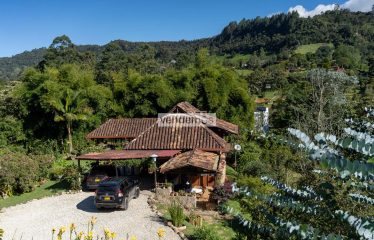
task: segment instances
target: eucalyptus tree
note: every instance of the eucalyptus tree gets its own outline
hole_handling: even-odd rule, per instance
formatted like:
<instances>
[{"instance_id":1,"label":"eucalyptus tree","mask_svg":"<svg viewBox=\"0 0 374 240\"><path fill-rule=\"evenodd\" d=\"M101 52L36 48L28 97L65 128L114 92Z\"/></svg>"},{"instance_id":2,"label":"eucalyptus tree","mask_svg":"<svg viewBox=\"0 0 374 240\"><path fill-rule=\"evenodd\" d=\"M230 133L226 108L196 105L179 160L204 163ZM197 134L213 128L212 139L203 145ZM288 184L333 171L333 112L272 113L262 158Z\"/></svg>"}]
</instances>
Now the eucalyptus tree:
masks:
<instances>
[{"instance_id":1,"label":"eucalyptus tree","mask_svg":"<svg viewBox=\"0 0 374 240\"><path fill-rule=\"evenodd\" d=\"M232 185L232 190L235 194L233 198L222 205L222 211L234 217L231 225L235 226L236 230L247 237L242 239L337 239L374 239L374 183L374 165L371 159L374 154L374 137L370 131L361 132L354 129L361 124L360 129L372 128L374 124L370 122L360 123L348 118L347 123L352 126L344 129L344 134L339 137L333 134L319 133L312 138L300 130L292 128L288 128L289 137L272 136L268 138L284 146L289 146L297 153L301 153L310 158L302 160L309 163L295 174L292 183L285 183L286 178L275 179L270 175L278 175L270 172L250 177L245 176L238 179L237 183ZM279 161L285 160L283 156L273 156ZM273 171L278 168L268 165Z\"/></svg>"}]
</instances>

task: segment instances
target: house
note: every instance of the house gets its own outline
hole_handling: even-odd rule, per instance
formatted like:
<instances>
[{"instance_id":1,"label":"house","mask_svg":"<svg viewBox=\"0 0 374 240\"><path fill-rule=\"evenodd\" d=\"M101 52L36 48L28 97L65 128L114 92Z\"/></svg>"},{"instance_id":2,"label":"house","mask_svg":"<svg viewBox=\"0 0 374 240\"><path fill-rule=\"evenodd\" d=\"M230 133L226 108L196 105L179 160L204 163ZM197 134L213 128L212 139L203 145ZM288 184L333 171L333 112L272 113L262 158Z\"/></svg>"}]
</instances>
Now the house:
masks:
<instances>
[{"instance_id":1,"label":"house","mask_svg":"<svg viewBox=\"0 0 374 240\"><path fill-rule=\"evenodd\" d=\"M269 109L268 107L258 106L255 111L254 113L255 127L256 131L264 133L267 133L269 130Z\"/></svg>"},{"instance_id":2,"label":"house","mask_svg":"<svg viewBox=\"0 0 374 240\"><path fill-rule=\"evenodd\" d=\"M110 119L87 135L88 139L107 142L114 141L121 141L123 144L123 149L119 150L111 150L101 153L89 153L77 157L78 160L114 161L138 158L148 158L153 154L157 154L157 166L159 170L160 178L176 184L180 184L187 180L193 187L196 186L206 187L211 186L218 186L224 184L226 173L226 154L231 150L231 146L224 138L229 135L239 133L238 126L218 118L210 119L206 119L207 113L198 109L187 102L181 102L174 106L168 113L161 115L157 118L130 118ZM210 124L206 124L211 120Z\"/></svg>"}]
</instances>

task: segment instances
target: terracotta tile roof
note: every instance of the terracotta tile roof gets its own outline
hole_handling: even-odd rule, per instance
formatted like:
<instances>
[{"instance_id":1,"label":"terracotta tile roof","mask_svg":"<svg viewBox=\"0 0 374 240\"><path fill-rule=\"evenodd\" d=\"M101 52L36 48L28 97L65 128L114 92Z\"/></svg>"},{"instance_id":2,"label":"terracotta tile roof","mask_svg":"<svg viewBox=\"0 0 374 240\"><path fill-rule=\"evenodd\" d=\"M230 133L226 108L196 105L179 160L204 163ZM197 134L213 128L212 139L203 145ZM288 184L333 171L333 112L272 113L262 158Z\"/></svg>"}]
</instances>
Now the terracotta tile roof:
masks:
<instances>
[{"instance_id":1,"label":"terracotta tile roof","mask_svg":"<svg viewBox=\"0 0 374 240\"><path fill-rule=\"evenodd\" d=\"M86 137L90 139L102 139L117 138L132 139L136 137L145 130L154 124L157 120L157 118L121 118L117 119L110 119L96 129L89 133Z\"/></svg>"},{"instance_id":2,"label":"terracotta tile roof","mask_svg":"<svg viewBox=\"0 0 374 240\"><path fill-rule=\"evenodd\" d=\"M184 101L177 104L168 112L171 113L192 113L205 112L207 111L202 111L195 107L191 104L188 102ZM239 133L239 129L237 125L231 123L221 119L217 118L216 121L216 127L224 130L234 134L238 134Z\"/></svg>"},{"instance_id":3,"label":"terracotta tile roof","mask_svg":"<svg viewBox=\"0 0 374 240\"><path fill-rule=\"evenodd\" d=\"M193 150L191 151L185 152L177 155L166 162L160 167L160 172L163 173L173 170L186 167L190 167L190 166L210 171L216 171L217 169L219 159L219 155L211 152L207 152L200 150Z\"/></svg>"},{"instance_id":4,"label":"terracotta tile roof","mask_svg":"<svg viewBox=\"0 0 374 240\"><path fill-rule=\"evenodd\" d=\"M257 98L255 101L256 104L265 104L270 102L270 99L266 98Z\"/></svg>"},{"instance_id":5,"label":"terracotta tile roof","mask_svg":"<svg viewBox=\"0 0 374 240\"><path fill-rule=\"evenodd\" d=\"M191 113L202 112L202 111L198 109L188 102L186 101L176 104L169 112L170 113Z\"/></svg>"},{"instance_id":6,"label":"terracotta tile roof","mask_svg":"<svg viewBox=\"0 0 374 240\"><path fill-rule=\"evenodd\" d=\"M90 153L79 156L75 159L86 160L115 160L132 159L136 159L147 158L154 154L159 155L157 156L161 158L166 157L171 157L181 152L179 151L181 150L110 150L112 151L108 151L99 153Z\"/></svg>"},{"instance_id":7,"label":"terracotta tile roof","mask_svg":"<svg viewBox=\"0 0 374 240\"><path fill-rule=\"evenodd\" d=\"M194 123L193 127L189 123L196 121L196 117L191 116L187 114L169 114L157 120L158 121L142 133L128 144L124 149L145 149L143 150L152 149L161 149L186 150L199 149L217 151L229 151L230 145L223 139L211 130L201 123Z\"/></svg>"},{"instance_id":8,"label":"terracotta tile roof","mask_svg":"<svg viewBox=\"0 0 374 240\"><path fill-rule=\"evenodd\" d=\"M239 133L239 129L238 125L233 124L224 120L220 119L217 118L216 121L216 127L219 128L220 128L234 134L238 134Z\"/></svg>"}]
</instances>

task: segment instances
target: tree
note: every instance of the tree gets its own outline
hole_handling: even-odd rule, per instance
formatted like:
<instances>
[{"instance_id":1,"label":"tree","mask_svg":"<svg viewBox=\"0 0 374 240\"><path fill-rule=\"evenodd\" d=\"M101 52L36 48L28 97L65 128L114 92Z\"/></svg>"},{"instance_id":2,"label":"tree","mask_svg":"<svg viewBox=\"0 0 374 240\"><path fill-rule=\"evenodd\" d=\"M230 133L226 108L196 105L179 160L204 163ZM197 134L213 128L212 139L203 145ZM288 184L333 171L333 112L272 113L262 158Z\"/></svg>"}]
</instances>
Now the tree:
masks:
<instances>
[{"instance_id":1,"label":"tree","mask_svg":"<svg viewBox=\"0 0 374 240\"><path fill-rule=\"evenodd\" d=\"M0 117L0 145L2 146L6 146L9 144L14 144L26 140L23 130L22 122L19 120L11 116L8 116L4 117Z\"/></svg>"},{"instance_id":2,"label":"tree","mask_svg":"<svg viewBox=\"0 0 374 240\"><path fill-rule=\"evenodd\" d=\"M99 124L110 115L113 114L112 92L106 87L95 82L93 70L75 65L63 65L58 68L48 67L42 71L31 69L26 72L22 82L16 91L16 96L25 114L23 115L24 127L27 137L34 138L59 139L67 137L69 153L73 150L72 137L72 128L84 132L86 132ZM75 124L77 121L85 120L83 124Z\"/></svg>"},{"instance_id":3,"label":"tree","mask_svg":"<svg viewBox=\"0 0 374 240\"><path fill-rule=\"evenodd\" d=\"M64 35L61 36L57 37L56 37L48 48L44 58L48 66L60 66L63 64L72 63L76 63L80 62L80 55L76 47L72 42L68 36Z\"/></svg>"},{"instance_id":4,"label":"tree","mask_svg":"<svg viewBox=\"0 0 374 240\"><path fill-rule=\"evenodd\" d=\"M336 61L337 65L342 67L351 69L356 70L360 67L361 61L361 56L360 51L356 48L352 46L344 45L340 45L342 46L337 47L335 51L333 56Z\"/></svg>"},{"instance_id":5,"label":"tree","mask_svg":"<svg viewBox=\"0 0 374 240\"><path fill-rule=\"evenodd\" d=\"M209 59L209 53L208 49L205 48L201 48L197 53L195 63L196 68L202 68L206 66L207 66Z\"/></svg>"},{"instance_id":6,"label":"tree","mask_svg":"<svg viewBox=\"0 0 374 240\"><path fill-rule=\"evenodd\" d=\"M291 85L285 90L284 99L280 99L274 106L274 110L271 117L271 124L276 128L288 127L292 126L296 128L301 129L309 134L315 134L318 132L328 132L335 131L341 127L344 122L344 117L349 117L347 113L351 113L356 104L348 96L348 91L355 88L358 82L356 77L351 77L341 72L329 71L325 69L315 69L309 71L306 76L302 76L296 83Z\"/></svg>"},{"instance_id":7,"label":"tree","mask_svg":"<svg viewBox=\"0 0 374 240\"><path fill-rule=\"evenodd\" d=\"M112 75L113 73L126 72L128 64L128 60L125 53L117 42L112 42L107 44L104 49L100 61L96 65L96 81L99 83L104 84L108 86L113 86L113 80Z\"/></svg>"},{"instance_id":8,"label":"tree","mask_svg":"<svg viewBox=\"0 0 374 240\"><path fill-rule=\"evenodd\" d=\"M88 107L87 100L81 96L81 92L77 91L74 91L68 88L63 91L63 94L58 96L54 95L50 95L46 96L45 101L48 104L54 109L55 113L54 121L59 122L65 122L68 138L69 154L72 154L73 150L72 127L73 122L87 120L87 116L92 113L92 110Z\"/></svg>"},{"instance_id":9,"label":"tree","mask_svg":"<svg viewBox=\"0 0 374 240\"><path fill-rule=\"evenodd\" d=\"M331 131L335 130L342 120L344 116L345 109L344 105L348 103L344 93L349 84L357 84L358 82L356 78L347 76L346 74L337 72L327 71L323 69L316 69L309 72L307 78L312 87L312 91L310 97L310 109L312 125L314 125L314 129L318 132Z\"/></svg>"}]
</instances>

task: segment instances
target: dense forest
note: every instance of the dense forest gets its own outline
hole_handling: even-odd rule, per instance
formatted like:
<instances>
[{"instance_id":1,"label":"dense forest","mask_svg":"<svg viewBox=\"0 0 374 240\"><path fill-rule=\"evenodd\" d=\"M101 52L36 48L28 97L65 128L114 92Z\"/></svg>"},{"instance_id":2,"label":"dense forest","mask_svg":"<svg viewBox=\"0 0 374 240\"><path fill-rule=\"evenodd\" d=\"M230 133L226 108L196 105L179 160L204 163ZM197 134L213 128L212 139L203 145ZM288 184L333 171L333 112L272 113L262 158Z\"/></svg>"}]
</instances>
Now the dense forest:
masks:
<instances>
[{"instance_id":1,"label":"dense forest","mask_svg":"<svg viewBox=\"0 0 374 240\"><path fill-rule=\"evenodd\" d=\"M191 53L196 53L199 48L208 48L213 54L233 56L238 53L243 54L253 54L262 51L269 55L274 55L272 61L290 57L292 51L301 45L317 43L331 43L335 46L346 45L354 46L363 58L363 63L367 63L369 57L374 47L372 42L374 31L372 27L374 21L372 13L351 12L345 10L330 11L312 18L300 18L296 12L287 14L278 14L271 17L250 19L244 19L239 22L233 22L226 26L221 33L214 37L192 41L166 42L168 41L141 43L117 40L103 46L91 45L75 46L79 52L89 52L94 61L99 61L103 56L104 51L114 44L118 45L125 54L132 54L150 46L160 68L164 68L172 61L181 66L191 61ZM0 58L0 80L16 80L24 68L34 66L43 60L46 49L43 48L25 52L8 58Z\"/></svg>"},{"instance_id":2,"label":"dense forest","mask_svg":"<svg viewBox=\"0 0 374 240\"><path fill-rule=\"evenodd\" d=\"M354 239L374 237L373 207L374 153L374 123L374 12L365 13L335 10L310 18L300 18L297 13L279 14L269 17L231 22L218 36L192 41L138 43L116 40L102 46L91 45L77 46L65 35L56 37L48 48L35 50L0 60L0 194L4 196L31 191L39 180L64 175L69 182L75 173L66 160L79 154L98 149L94 143L85 139L85 135L110 117L148 117L166 111L180 101L188 101L198 108L217 113L218 117L240 125L241 135L230 140L242 145L243 150L238 155L238 168L228 168L228 177L237 184L236 194L222 189L216 194L226 202L221 211L233 215L231 221L238 220L232 227L237 232L235 239ZM270 109L270 131L266 133L254 127L255 100ZM228 155L227 163L233 167L234 156ZM222 239L217 238L190 238L195 239ZM24 168L26 162L30 168Z\"/></svg>"}]
</instances>

